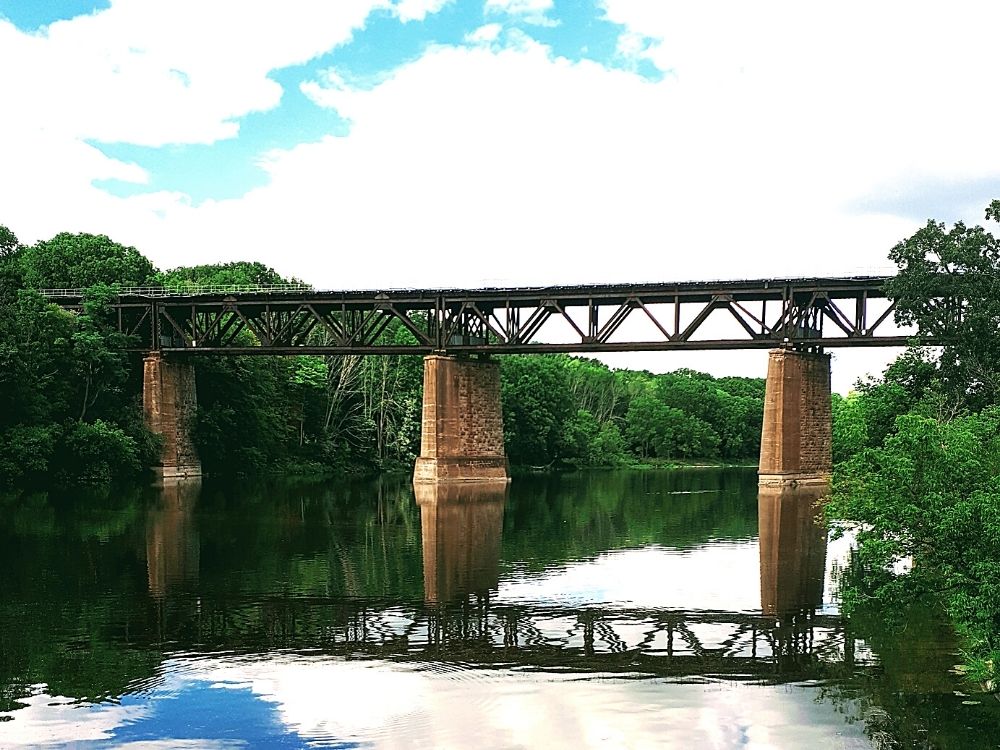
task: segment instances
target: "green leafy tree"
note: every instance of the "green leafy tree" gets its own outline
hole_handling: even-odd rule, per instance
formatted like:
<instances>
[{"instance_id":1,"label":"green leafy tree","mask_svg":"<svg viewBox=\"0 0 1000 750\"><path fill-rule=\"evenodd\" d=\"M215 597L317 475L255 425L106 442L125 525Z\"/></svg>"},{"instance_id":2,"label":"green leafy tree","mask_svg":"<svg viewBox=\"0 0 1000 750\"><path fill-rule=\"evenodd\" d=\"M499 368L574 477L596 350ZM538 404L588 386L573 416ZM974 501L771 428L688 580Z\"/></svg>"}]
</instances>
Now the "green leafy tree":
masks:
<instances>
[{"instance_id":1,"label":"green leafy tree","mask_svg":"<svg viewBox=\"0 0 1000 750\"><path fill-rule=\"evenodd\" d=\"M501 359L501 394L503 407L506 451L511 462L518 465L547 465L559 459L565 424L573 409L565 370L559 357L516 355Z\"/></svg>"},{"instance_id":2,"label":"green leafy tree","mask_svg":"<svg viewBox=\"0 0 1000 750\"><path fill-rule=\"evenodd\" d=\"M899 323L917 326L920 338L937 340L944 344L940 362L942 379L953 398L977 408L1000 400L1000 283L1000 240L981 226L968 227L959 221L949 230L944 223L929 221L927 225L892 249L890 257L900 269L888 286L889 293L896 303L896 319ZM986 211L986 219L1000 220L1000 201L993 201Z\"/></svg>"},{"instance_id":3,"label":"green leafy tree","mask_svg":"<svg viewBox=\"0 0 1000 750\"><path fill-rule=\"evenodd\" d=\"M849 394L846 398L834 393L832 397L832 451L834 463L838 465L869 445L868 428L865 419L863 398L857 393Z\"/></svg>"},{"instance_id":4,"label":"green leafy tree","mask_svg":"<svg viewBox=\"0 0 1000 750\"><path fill-rule=\"evenodd\" d=\"M18 239L12 230L5 226L0 225L0 264L10 260L20 251L20 244Z\"/></svg>"},{"instance_id":5,"label":"green leafy tree","mask_svg":"<svg viewBox=\"0 0 1000 750\"><path fill-rule=\"evenodd\" d=\"M202 286L253 286L298 283L284 278L274 269L259 262L245 261L236 261L226 263L181 267L157 273L155 279L164 286L174 289L196 288Z\"/></svg>"},{"instance_id":6,"label":"green leafy tree","mask_svg":"<svg viewBox=\"0 0 1000 750\"><path fill-rule=\"evenodd\" d=\"M858 582L844 591L848 608L870 599L890 608L918 596L930 596L942 600L966 639L973 662L981 669L1000 662L1000 441L1000 411L995 409L945 422L915 414L900 416L895 430L880 447L861 450L838 469L834 497L826 513L842 526L856 530Z\"/></svg>"},{"instance_id":7,"label":"green leafy tree","mask_svg":"<svg viewBox=\"0 0 1000 750\"><path fill-rule=\"evenodd\" d=\"M20 253L20 261L26 285L32 288L86 288L96 285L143 286L150 284L153 280L155 269L151 262L135 248L116 243L104 235L60 233L51 239L26 248Z\"/></svg>"}]
</instances>

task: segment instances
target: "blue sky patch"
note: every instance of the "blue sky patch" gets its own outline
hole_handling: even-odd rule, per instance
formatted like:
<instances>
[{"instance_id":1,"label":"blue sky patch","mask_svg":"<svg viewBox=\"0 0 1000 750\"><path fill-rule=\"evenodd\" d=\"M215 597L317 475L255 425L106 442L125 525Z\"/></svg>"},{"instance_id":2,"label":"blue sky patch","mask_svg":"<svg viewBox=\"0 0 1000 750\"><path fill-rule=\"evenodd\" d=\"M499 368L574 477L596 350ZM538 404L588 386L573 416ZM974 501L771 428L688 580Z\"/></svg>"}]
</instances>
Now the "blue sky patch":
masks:
<instances>
[{"instance_id":1,"label":"blue sky patch","mask_svg":"<svg viewBox=\"0 0 1000 750\"><path fill-rule=\"evenodd\" d=\"M56 21L71 19L81 15L87 15L110 7L110 0L0 0L0 15L24 31L35 31Z\"/></svg>"},{"instance_id":2,"label":"blue sky patch","mask_svg":"<svg viewBox=\"0 0 1000 750\"><path fill-rule=\"evenodd\" d=\"M133 742L175 740L244 741L250 747L308 748L310 743L281 723L276 703L259 698L249 687L212 687L207 681L185 684L179 692L171 694L153 692L151 696L124 696L121 701L122 705L149 703L150 714L136 721L114 729L112 744L121 744ZM334 744L333 747L357 747L352 743Z\"/></svg>"}]
</instances>

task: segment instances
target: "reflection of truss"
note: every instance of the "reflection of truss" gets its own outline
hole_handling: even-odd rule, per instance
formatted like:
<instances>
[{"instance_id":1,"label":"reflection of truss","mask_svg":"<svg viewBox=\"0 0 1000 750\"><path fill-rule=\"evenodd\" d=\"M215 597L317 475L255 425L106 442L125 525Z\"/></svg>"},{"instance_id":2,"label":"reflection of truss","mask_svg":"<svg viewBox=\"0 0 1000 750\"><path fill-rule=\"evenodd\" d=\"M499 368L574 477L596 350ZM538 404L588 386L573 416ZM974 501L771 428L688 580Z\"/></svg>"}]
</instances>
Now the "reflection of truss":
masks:
<instances>
[{"instance_id":1,"label":"reflection of truss","mask_svg":"<svg viewBox=\"0 0 1000 750\"><path fill-rule=\"evenodd\" d=\"M320 648L328 652L392 657L411 660L456 661L482 666L513 665L576 671L644 674L660 676L723 676L780 681L825 677L865 662L839 617L801 612L784 622L759 614L727 612L556 607L492 604L485 596L450 605L369 606L364 603L296 598L257 601L221 611L204 600L197 621L197 643L227 649Z\"/></svg>"},{"instance_id":2,"label":"reflection of truss","mask_svg":"<svg viewBox=\"0 0 1000 750\"><path fill-rule=\"evenodd\" d=\"M438 352L586 352L640 350L769 348L786 343L802 347L906 345L906 337L888 329L894 305L884 295L885 276L838 279L807 279L471 290L422 290L379 292L260 292L166 296L122 295L112 305L120 331L134 337L136 350L247 353L393 354ZM719 336L706 321L719 311L734 332ZM64 291L52 300L69 308L80 308L81 300ZM395 323L407 334L387 341L386 331ZM639 319L643 324L625 326L626 321Z\"/></svg>"}]
</instances>

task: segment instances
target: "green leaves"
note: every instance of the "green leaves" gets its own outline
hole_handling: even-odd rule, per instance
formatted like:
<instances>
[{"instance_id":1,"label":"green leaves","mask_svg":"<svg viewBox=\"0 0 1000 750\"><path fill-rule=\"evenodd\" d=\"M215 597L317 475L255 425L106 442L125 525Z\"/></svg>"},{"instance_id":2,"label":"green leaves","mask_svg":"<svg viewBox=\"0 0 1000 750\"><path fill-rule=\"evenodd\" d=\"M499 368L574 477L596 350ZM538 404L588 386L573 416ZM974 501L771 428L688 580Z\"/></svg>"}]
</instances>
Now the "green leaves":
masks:
<instances>
[{"instance_id":1,"label":"green leaves","mask_svg":"<svg viewBox=\"0 0 1000 750\"><path fill-rule=\"evenodd\" d=\"M141 286L148 285L153 279L155 268L149 260L133 247L124 246L103 235L61 233L50 239L25 248L21 254L20 262L25 282L30 288L87 288L96 285Z\"/></svg>"},{"instance_id":2,"label":"green leaves","mask_svg":"<svg viewBox=\"0 0 1000 750\"><path fill-rule=\"evenodd\" d=\"M565 357L514 355L501 359L501 395L504 419L505 441L509 459L513 464L534 466L547 465L560 458L560 445L565 423L574 412L565 365Z\"/></svg>"},{"instance_id":3,"label":"green leaves","mask_svg":"<svg viewBox=\"0 0 1000 750\"><path fill-rule=\"evenodd\" d=\"M834 496L826 512L837 524L857 527L856 581L844 601L869 597L893 607L915 596L930 595L941 599L975 652L1000 648L1000 429L1000 410L994 409L946 422L912 413L898 417L895 431L880 447L861 450L838 468ZM902 562L911 566L901 573Z\"/></svg>"},{"instance_id":4,"label":"green leaves","mask_svg":"<svg viewBox=\"0 0 1000 750\"><path fill-rule=\"evenodd\" d=\"M1000 394L1000 241L981 226L967 227L959 221L949 230L943 223L929 221L927 225L891 249L890 258L899 266L899 273L888 285L889 294L896 302L896 319L900 324L917 326L920 339L934 339L945 344L941 359L942 380L951 397L974 408L997 402ZM993 201L986 212L986 217L996 219L1000 213L1000 201Z\"/></svg>"}]
</instances>

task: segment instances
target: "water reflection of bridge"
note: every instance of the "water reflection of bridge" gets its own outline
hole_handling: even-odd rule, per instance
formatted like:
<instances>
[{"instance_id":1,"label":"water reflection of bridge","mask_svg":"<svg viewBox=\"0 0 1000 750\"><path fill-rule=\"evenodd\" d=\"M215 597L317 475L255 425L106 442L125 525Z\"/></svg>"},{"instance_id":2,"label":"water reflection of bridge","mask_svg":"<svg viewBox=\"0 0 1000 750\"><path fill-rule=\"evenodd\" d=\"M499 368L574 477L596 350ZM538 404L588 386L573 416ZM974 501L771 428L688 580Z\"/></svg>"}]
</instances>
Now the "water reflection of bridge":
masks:
<instances>
[{"instance_id":1,"label":"water reflection of bridge","mask_svg":"<svg viewBox=\"0 0 1000 750\"><path fill-rule=\"evenodd\" d=\"M327 653L484 666L675 677L707 676L774 681L822 679L857 668L855 645L839 615L820 614L825 568L825 533L813 522L818 489L761 488L759 496L761 611L733 612L499 600L501 543L506 488L445 485L417 487L421 517L424 601L380 601L372 598L199 596L190 591L190 582L197 580L197 530L192 518L196 490L184 484L166 488L163 504L149 515L147 551L151 594L169 599L172 608L191 611L159 636L190 648L243 650L320 649Z\"/></svg>"}]
</instances>

